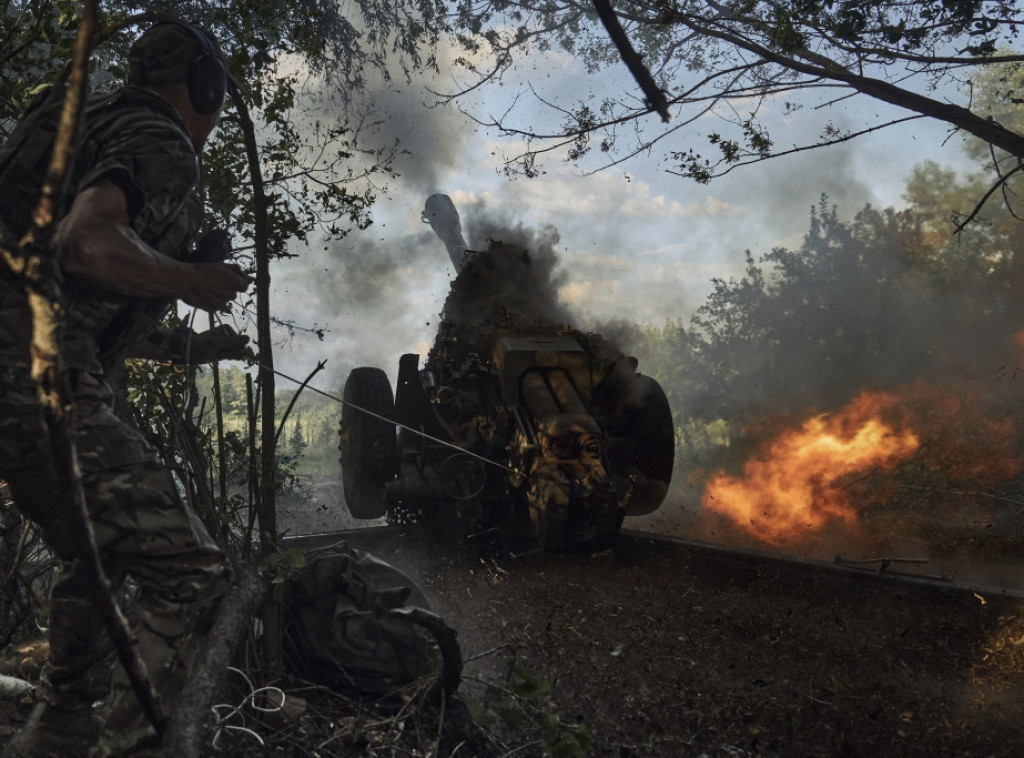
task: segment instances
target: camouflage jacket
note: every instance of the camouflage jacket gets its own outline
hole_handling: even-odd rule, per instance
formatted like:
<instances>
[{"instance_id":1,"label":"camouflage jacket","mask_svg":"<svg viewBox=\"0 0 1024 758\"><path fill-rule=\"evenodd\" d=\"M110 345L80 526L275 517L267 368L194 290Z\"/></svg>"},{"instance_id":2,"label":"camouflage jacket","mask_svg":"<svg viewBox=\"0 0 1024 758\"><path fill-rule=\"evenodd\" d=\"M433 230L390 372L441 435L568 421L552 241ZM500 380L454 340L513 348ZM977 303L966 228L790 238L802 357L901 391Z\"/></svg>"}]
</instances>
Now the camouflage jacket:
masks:
<instances>
[{"instance_id":1,"label":"camouflage jacket","mask_svg":"<svg viewBox=\"0 0 1024 758\"><path fill-rule=\"evenodd\" d=\"M119 186L125 194L132 227L142 240L164 254L181 260L187 256L202 220L202 205L196 189L199 179L198 158L179 116L165 100L143 88L129 86L111 95L91 98L87 106L73 164L65 210L76 194L103 178ZM154 326L162 305L131 298L68 277L64 283L66 327L62 350L66 367L83 371L102 372L100 353L144 338ZM0 214L8 234L17 240L26 228L37 200L50 155L62 98L53 95L31 110L16 128L0 152ZM0 278L0 362L27 362L32 322L24 295L16 283Z\"/></svg>"}]
</instances>

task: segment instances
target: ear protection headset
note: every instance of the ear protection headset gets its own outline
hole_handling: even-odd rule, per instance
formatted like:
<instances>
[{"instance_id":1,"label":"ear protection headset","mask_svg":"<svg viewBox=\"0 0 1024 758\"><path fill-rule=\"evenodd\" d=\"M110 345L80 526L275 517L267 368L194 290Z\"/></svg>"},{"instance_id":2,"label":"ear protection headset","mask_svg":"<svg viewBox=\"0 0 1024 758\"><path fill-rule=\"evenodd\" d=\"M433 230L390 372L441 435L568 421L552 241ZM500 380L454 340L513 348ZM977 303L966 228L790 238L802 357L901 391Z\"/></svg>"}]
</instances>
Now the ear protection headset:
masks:
<instances>
[{"instance_id":1,"label":"ear protection headset","mask_svg":"<svg viewBox=\"0 0 1024 758\"><path fill-rule=\"evenodd\" d=\"M200 45L201 53L191 61L185 80L188 90L191 105L199 113L205 115L216 113L223 105L227 88L228 74L223 58L209 37L198 28L180 20L169 19L160 21L157 25L173 25L188 31ZM161 68L158 61L139 60L143 84L160 83L160 80L169 81L166 77L159 74L152 76L148 71Z\"/></svg>"},{"instance_id":2,"label":"ear protection headset","mask_svg":"<svg viewBox=\"0 0 1024 758\"><path fill-rule=\"evenodd\" d=\"M202 52L191 64L187 80L190 102L198 113L208 115L215 113L223 106L227 87L227 70L222 57L214 47L209 37L197 28L186 24L181 24L191 31L201 44Z\"/></svg>"}]
</instances>

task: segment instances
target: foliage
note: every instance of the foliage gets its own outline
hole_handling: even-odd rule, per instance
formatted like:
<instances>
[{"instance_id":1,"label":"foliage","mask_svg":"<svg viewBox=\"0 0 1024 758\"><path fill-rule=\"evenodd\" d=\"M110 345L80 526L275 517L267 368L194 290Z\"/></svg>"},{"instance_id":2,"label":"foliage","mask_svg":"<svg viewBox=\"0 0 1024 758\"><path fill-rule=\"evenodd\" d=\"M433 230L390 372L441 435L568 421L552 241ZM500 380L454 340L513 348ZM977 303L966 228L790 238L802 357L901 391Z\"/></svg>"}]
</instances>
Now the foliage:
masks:
<instances>
[{"instance_id":1,"label":"foliage","mask_svg":"<svg viewBox=\"0 0 1024 758\"><path fill-rule=\"evenodd\" d=\"M278 551L265 555L261 561L260 566L261 571L264 575L269 576L274 600L280 602L284 600L284 594L287 588L287 583L295 574L306 566L307 562L305 554L296 549L279 549Z\"/></svg>"},{"instance_id":2,"label":"foliage","mask_svg":"<svg viewBox=\"0 0 1024 758\"><path fill-rule=\"evenodd\" d=\"M299 455L306 446L305 436L302 426L301 417L295 420L292 433L289 437L289 447L294 454Z\"/></svg>"},{"instance_id":3,"label":"foliage","mask_svg":"<svg viewBox=\"0 0 1024 758\"><path fill-rule=\"evenodd\" d=\"M313 392L302 392L285 423L281 437L286 443L281 448L280 459L291 461L293 473L299 475L319 470L338 471L338 428L341 412L339 402ZM248 413L245 403L246 373L236 365L220 370L220 383L225 427L235 436L248 435ZM210 404L213 400L213 382L209 372L200 372L197 377L196 392ZM294 394L294 390L279 390L276 397L276 406L287 407ZM212 416L206 415L201 423L208 425L212 423Z\"/></svg>"},{"instance_id":4,"label":"foliage","mask_svg":"<svg viewBox=\"0 0 1024 758\"><path fill-rule=\"evenodd\" d=\"M973 71L968 82L973 110L983 117L991 119L1018 133L1024 133L1024 111L1021 107L1024 102L1024 61L1010 61L991 65ZM968 138L965 142L965 148L970 156L980 163L991 162L991 150L989 144L975 138ZM1001 54L1008 56L1012 54L1012 50L999 50Z\"/></svg>"},{"instance_id":5,"label":"foliage","mask_svg":"<svg viewBox=\"0 0 1024 758\"><path fill-rule=\"evenodd\" d=\"M215 428L212 423L212 403L196 391L193 371L179 366L141 361L128 361L121 391L125 393L125 408L121 409L147 438L176 477L187 499L210 530L222 543L238 545L245 535L244 497L236 491L248 479L247 445L237 432L226 434L222 446L223 457L216 456ZM223 460L226 479L232 486L232 493L219 493L216 486L215 463ZM119 377L116 373L111 378L116 385Z\"/></svg>"},{"instance_id":6,"label":"foliage","mask_svg":"<svg viewBox=\"0 0 1024 758\"><path fill-rule=\"evenodd\" d=\"M711 465L724 444L733 446L733 456L757 441L760 428L769 433L769 422L802 418L810 411L836 411L864 389L883 389L910 385L922 379L941 381L951 395L970 396L979 377L989 377L1017 359L1016 333L1024 319L1019 270L1024 260L1024 247L1018 237L996 238L966 253L954 243L940 244L927 228L928 214L866 207L847 222L824 197L810 214L810 227L799 249L776 248L756 259L748 252L743 277L715 280L711 293L686 327L677 322L647 329L637 352L645 366L665 387L675 412L681 466L690 470ZM997 413L1009 413L1016 396L1005 382L997 393L991 386L987 403Z\"/></svg>"},{"instance_id":7,"label":"foliage","mask_svg":"<svg viewBox=\"0 0 1024 758\"><path fill-rule=\"evenodd\" d=\"M987 268L1002 272L1004 286L1012 288L1019 266L1019 241L1022 206L1020 193L1024 190L1024 178L1018 173L1008 179L998 197L1001 201L990 201L977 209L977 200L995 180L994 172L986 168L964 177L930 160L916 166L906 183L904 198L916 211L924 236L924 255L943 260L949 286L957 283L973 269L975 277ZM969 216L973 216L973 223L964 223Z\"/></svg>"},{"instance_id":8,"label":"foliage","mask_svg":"<svg viewBox=\"0 0 1024 758\"><path fill-rule=\"evenodd\" d=\"M950 247L956 245L964 256L973 255L972 251L984 250L995 259L1004 259L1014 245L1024 213L1024 179L1019 158L971 136L964 141L964 150L978 165L977 170L964 178L930 161L917 167L908 181L904 199L918 209L930 234L934 235L933 246L951 255ZM973 76L970 82L972 99L976 112L1020 133L1024 133L1024 64L1005 63L989 67ZM995 190L993 198L979 208L978 201L990 187Z\"/></svg>"},{"instance_id":9,"label":"foliage","mask_svg":"<svg viewBox=\"0 0 1024 758\"><path fill-rule=\"evenodd\" d=\"M543 754L552 758L581 758L591 754L592 744L590 733L583 725L564 721L550 704L551 684L527 669L519 661L512 659L509 663L504 687L490 686L482 702L468 694L463 697L470 715L477 724L486 730L496 730L521 738L536 734L543 747Z\"/></svg>"},{"instance_id":10,"label":"foliage","mask_svg":"<svg viewBox=\"0 0 1024 758\"><path fill-rule=\"evenodd\" d=\"M714 279L712 292L687 326L677 322L647 329L640 353L644 364L662 381L677 412L677 436L689 455L704 455L723 436L719 424L726 422L734 443L741 430L768 419L839 408L863 387L888 388L924 377L942 377L945 385L963 393L962 377L1017 363L1015 333L1023 319L1021 289L1024 249L1015 208L1020 175L1007 182L1008 202L987 204L973 223L952 234L994 177L991 162L965 178L930 161L917 167L906 183L907 210L863 208L852 220L843 220L825 198L810 213L810 227L799 249L776 248L756 259L748 251L744 275L734 279ZM1024 123L1024 113L1016 99L1021 74L1015 64L991 67L989 78L977 80L975 91L979 107L1015 127ZM966 150L979 158L977 142L967 141Z\"/></svg>"},{"instance_id":11,"label":"foliage","mask_svg":"<svg viewBox=\"0 0 1024 758\"><path fill-rule=\"evenodd\" d=\"M50 587L56 575L55 569L58 563L49 552L37 528L15 510L7 483L0 482L0 651L10 650L9 645L16 644L37 635L40 627L46 625L49 612L48 599Z\"/></svg>"},{"instance_id":12,"label":"foliage","mask_svg":"<svg viewBox=\"0 0 1024 758\"><path fill-rule=\"evenodd\" d=\"M60 2L5 0L0 18L0 138L5 138L14 124L14 120L29 104L42 86L54 73L55 63L69 60L75 37L78 20L78 4L64 0Z\"/></svg>"},{"instance_id":13,"label":"foliage","mask_svg":"<svg viewBox=\"0 0 1024 758\"><path fill-rule=\"evenodd\" d=\"M1019 64L1024 58L1008 49L1016 42L1022 19L1019 5L1008 0L969 0L897 2L890 0L729 0L721 3L692 0L621 0L613 8L632 43L668 98L676 123L660 128L641 120L652 108L632 90L598 99L584 88L539 94L532 77L521 85L521 96L535 98L550 109L550 122L524 124L513 109L496 118L481 118L481 122L524 144L521 152L510 161L510 171L533 177L543 171L537 157L559 151L578 164L598 145L597 165L608 165L649 150L664 139L671 172L705 182L737 166L814 147L835 144L903 120L926 117L942 120L1017 157L1024 157L1024 137L1017 128L988 119L965 98L966 107L948 103L950 92L994 65ZM536 55L567 53L594 79L623 64L590 2L536 2L458 0L455 13L443 19L425 12L433 3L407 0L399 5L421 13L405 30L431 42L446 34L462 53L454 59L465 75L462 84L441 98L451 100L510 79ZM806 145L778 146L772 136L774 115L766 105L810 119L816 114L809 106L845 102L851 96L873 98L906 110L904 116L869 117L876 109L860 108L864 120L849 131L823 121L818 139ZM692 132L703 134L706 145L697 145Z\"/></svg>"},{"instance_id":14,"label":"foliage","mask_svg":"<svg viewBox=\"0 0 1024 758\"><path fill-rule=\"evenodd\" d=\"M999 366L1017 364L1016 332L1024 319L1022 292L1024 249L1014 208L1019 176L1007 183L1008 203L990 203L958 234L951 233L993 179L991 164L964 178L930 161L917 167L906 183L907 211L866 207L847 221L824 199L811 211L809 229L799 249L776 248L756 259L748 251L743 276L714 279L712 291L690 322L647 328L637 352L647 370L661 380L677 413L677 435L684 467L707 462L724 441L735 446L744 430L752 441L756 426L809 412L837 410L863 388L889 388L939 376L951 395L970 396L965 377L1000 375ZM1016 66L991 68L994 79L977 81L977 102L1009 124L1021 123L1022 109L1014 101ZM1010 401L1008 382L987 390L993 407Z\"/></svg>"}]
</instances>

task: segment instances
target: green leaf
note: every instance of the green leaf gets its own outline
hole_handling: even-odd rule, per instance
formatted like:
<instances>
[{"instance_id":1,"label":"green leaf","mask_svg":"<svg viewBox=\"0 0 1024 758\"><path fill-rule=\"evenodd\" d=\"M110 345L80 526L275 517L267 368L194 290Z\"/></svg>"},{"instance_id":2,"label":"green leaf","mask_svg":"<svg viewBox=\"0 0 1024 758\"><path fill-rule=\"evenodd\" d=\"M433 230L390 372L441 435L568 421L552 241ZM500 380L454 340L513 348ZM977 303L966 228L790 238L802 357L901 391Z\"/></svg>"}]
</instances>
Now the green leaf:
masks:
<instances>
[{"instance_id":1,"label":"green leaf","mask_svg":"<svg viewBox=\"0 0 1024 758\"><path fill-rule=\"evenodd\" d=\"M526 700L537 700L548 696L552 690L549 682L541 679L530 672L517 665L511 671L513 676L510 686L515 695Z\"/></svg>"},{"instance_id":2,"label":"green leaf","mask_svg":"<svg viewBox=\"0 0 1024 758\"><path fill-rule=\"evenodd\" d=\"M473 721L485 729L489 728L495 723L495 714L489 710L479 701L470 695L464 694L462 699Z\"/></svg>"}]
</instances>

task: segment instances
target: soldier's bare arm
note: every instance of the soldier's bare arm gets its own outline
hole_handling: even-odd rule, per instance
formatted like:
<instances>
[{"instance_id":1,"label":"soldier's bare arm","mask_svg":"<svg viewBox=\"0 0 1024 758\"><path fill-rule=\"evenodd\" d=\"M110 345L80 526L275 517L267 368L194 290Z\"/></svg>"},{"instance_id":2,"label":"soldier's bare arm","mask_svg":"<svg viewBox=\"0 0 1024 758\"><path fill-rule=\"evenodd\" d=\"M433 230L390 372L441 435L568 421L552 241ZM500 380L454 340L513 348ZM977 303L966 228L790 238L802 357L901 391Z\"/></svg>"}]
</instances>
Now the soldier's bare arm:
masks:
<instances>
[{"instance_id":1,"label":"soldier's bare arm","mask_svg":"<svg viewBox=\"0 0 1024 758\"><path fill-rule=\"evenodd\" d=\"M144 243L131 227L125 195L118 186L108 180L101 180L77 195L70 210L58 229L56 241L58 260L65 274L129 296L148 298L175 297L193 306L208 310L219 310L249 286L250 280L238 265L221 263L184 263L164 255Z\"/></svg>"}]
</instances>

